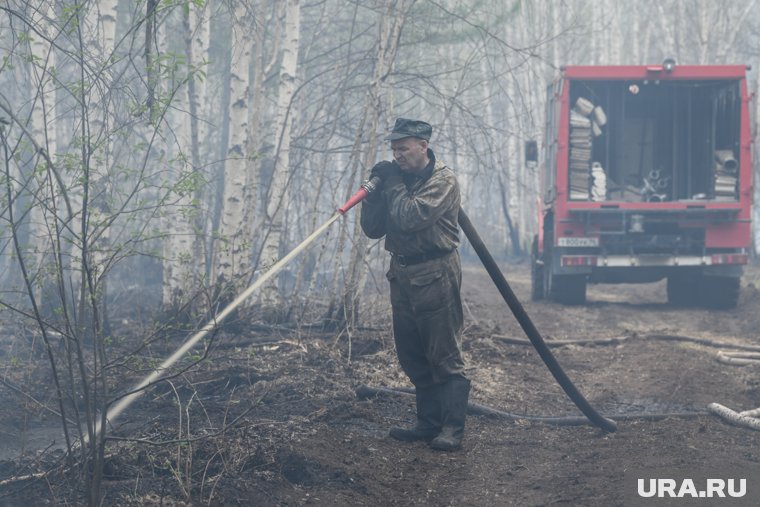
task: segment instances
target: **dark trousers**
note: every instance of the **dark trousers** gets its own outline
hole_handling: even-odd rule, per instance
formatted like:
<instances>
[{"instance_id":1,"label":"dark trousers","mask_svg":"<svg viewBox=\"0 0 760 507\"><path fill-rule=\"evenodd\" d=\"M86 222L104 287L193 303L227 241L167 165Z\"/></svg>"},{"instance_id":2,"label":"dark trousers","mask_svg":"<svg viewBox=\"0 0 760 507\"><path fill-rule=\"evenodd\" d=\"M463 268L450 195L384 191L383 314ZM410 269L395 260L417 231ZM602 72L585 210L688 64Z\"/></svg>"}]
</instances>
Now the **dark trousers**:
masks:
<instances>
[{"instance_id":1,"label":"dark trousers","mask_svg":"<svg viewBox=\"0 0 760 507\"><path fill-rule=\"evenodd\" d=\"M443 383L452 377L464 377L464 364L461 352L461 333L463 325L463 313L460 293L461 283L461 268L459 255L456 250L447 256L415 265L401 266L394 257L387 275L390 285L394 337L398 358L402 368L415 386L424 388Z\"/></svg>"}]
</instances>

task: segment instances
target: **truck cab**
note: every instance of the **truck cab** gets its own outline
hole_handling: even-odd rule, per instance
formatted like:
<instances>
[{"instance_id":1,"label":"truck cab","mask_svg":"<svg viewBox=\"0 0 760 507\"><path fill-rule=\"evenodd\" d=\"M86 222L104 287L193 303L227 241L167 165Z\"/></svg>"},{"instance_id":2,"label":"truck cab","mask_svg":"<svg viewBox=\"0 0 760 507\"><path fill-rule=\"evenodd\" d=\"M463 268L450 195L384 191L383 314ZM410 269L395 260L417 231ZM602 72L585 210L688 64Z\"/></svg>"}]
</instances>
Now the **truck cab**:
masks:
<instances>
[{"instance_id":1,"label":"truck cab","mask_svg":"<svg viewBox=\"0 0 760 507\"><path fill-rule=\"evenodd\" d=\"M748 261L751 242L752 174L750 114L745 65L681 66L668 59L661 65L637 66L566 66L548 89L542 170L543 198L539 205L539 229L532 246L532 299L549 298L567 304L584 304L587 283L645 283L667 279L667 300L674 305L701 305L714 308L733 308L737 304L743 267Z\"/></svg>"}]
</instances>

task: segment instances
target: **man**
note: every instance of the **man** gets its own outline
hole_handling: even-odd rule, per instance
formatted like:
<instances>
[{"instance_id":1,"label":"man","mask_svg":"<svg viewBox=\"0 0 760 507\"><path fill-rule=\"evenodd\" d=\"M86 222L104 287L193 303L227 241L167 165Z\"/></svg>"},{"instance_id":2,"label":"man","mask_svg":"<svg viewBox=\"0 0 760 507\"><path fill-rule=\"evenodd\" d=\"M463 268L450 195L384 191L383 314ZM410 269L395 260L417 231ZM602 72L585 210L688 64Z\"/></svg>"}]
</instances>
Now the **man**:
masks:
<instances>
[{"instance_id":1,"label":"man","mask_svg":"<svg viewBox=\"0 0 760 507\"><path fill-rule=\"evenodd\" d=\"M394 337L398 358L402 368L416 388L417 421L414 427L408 429L395 427L390 430L391 437L405 441L428 441L431 448L449 451L460 448L464 429L470 382L465 376L460 344L463 316L460 294L461 269L458 251L459 238L457 218L460 206L459 186L454 172L437 159L428 145L433 130L427 122L398 118L389 137L395 162L382 161L373 167L369 178L377 176L382 180L381 189L363 201L360 223L365 234L373 240L385 236L385 249L391 253L390 268L387 275L390 285Z\"/></svg>"}]
</instances>

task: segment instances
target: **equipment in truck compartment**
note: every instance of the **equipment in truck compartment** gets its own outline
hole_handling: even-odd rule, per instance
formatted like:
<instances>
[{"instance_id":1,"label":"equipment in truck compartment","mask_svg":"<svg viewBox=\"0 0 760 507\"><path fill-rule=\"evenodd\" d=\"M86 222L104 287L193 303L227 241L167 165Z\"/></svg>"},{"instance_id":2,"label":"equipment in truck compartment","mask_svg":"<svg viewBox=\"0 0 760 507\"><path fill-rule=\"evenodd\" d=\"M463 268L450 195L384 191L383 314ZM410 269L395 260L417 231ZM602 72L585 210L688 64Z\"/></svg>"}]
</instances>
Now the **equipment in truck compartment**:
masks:
<instances>
[{"instance_id":1,"label":"equipment in truck compartment","mask_svg":"<svg viewBox=\"0 0 760 507\"><path fill-rule=\"evenodd\" d=\"M533 299L549 298L572 304L584 303L587 283L649 282L667 278L668 300L674 304L702 304L712 307L733 307L737 304L739 282L750 245L751 163L748 94L744 66L568 66L548 89L543 162L544 196L539 215L539 230L532 249Z\"/></svg>"}]
</instances>

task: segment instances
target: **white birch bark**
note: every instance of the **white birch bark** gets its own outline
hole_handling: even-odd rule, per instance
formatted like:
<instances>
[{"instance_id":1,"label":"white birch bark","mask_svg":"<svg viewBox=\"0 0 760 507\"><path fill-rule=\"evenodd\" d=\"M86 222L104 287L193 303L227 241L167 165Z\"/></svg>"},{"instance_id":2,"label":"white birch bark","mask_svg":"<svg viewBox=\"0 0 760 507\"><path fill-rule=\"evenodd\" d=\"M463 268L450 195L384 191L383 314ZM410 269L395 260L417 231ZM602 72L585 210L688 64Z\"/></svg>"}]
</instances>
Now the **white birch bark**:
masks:
<instances>
[{"instance_id":1,"label":"white birch bark","mask_svg":"<svg viewBox=\"0 0 760 507\"><path fill-rule=\"evenodd\" d=\"M91 143L91 155L89 161L89 181L91 202L87 204L90 216L90 235L94 234L94 242L88 245L92 252L90 259L93 272L93 281L97 283L105 265L110 237L110 228L105 223L109 210L108 196L110 191L109 172L111 162L111 148L112 138L110 130L108 105L111 75L109 69L109 60L113 52L115 36L117 0L102 0L92 3L87 15L88 43L87 52L92 60L92 67L97 69L97 74L89 77L95 82L90 83L90 107L88 111L89 129L87 142Z\"/></svg>"},{"instance_id":2,"label":"white birch bark","mask_svg":"<svg viewBox=\"0 0 760 507\"><path fill-rule=\"evenodd\" d=\"M209 154L216 147L207 140L211 130L208 126L215 123L211 114L209 91L207 84L210 59L209 51L211 42L210 21L213 6L211 0L207 0L202 7L196 6L190 10L189 25L194 34L189 43L191 47L191 63L195 72L191 81L190 105L192 140L193 167L195 172L201 175L204 181L213 181L208 169ZM196 190L197 206L202 206L203 210L197 210L194 223L196 238L194 246L194 255L193 264L199 274L206 278L207 264L206 237L210 236L206 227L210 213L211 192L204 186Z\"/></svg>"},{"instance_id":3,"label":"white birch bark","mask_svg":"<svg viewBox=\"0 0 760 507\"><path fill-rule=\"evenodd\" d=\"M92 2L88 16L90 17L90 25L95 31L92 41L96 50L103 59L99 63L104 64L106 59L110 56L114 48L116 24L117 8L118 0L99 0L96 2Z\"/></svg>"},{"instance_id":4,"label":"white birch bark","mask_svg":"<svg viewBox=\"0 0 760 507\"><path fill-rule=\"evenodd\" d=\"M176 96L172 119L180 156L174 158L174 180L176 197L165 224L168 234L164 243L163 284L163 303L165 307L179 308L187 303L195 290L205 268L200 225L202 221L201 210L195 205L201 194L198 187L201 162L198 148L203 115L204 79L198 79L196 67L207 59L208 45L208 28L202 7L192 4L183 13L183 25L185 34L188 79Z\"/></svg>"},{"instance_id":5,"label":"white birch bark","mask_svg":"<svg viewBox=\"0 0 760 507\"><path fill-rule=\"evenodd\" d=\"M101 298L105 298L105 287L99 287L101 273L106 261L110 230L105 225L107 212L108 176L111 142L108 121L108 95L111 89L109 63L114 46L117 0L105 0L88 4L80 23L82 42L81 50L84 59L83 80L79 85L83 88L84 97L77 92L76 98L80 103L76 112L80 116L75 119L72 135L87 145L87 152L77 172L69 175L67 181L69 197L75 215L68 224L71 239L69 253L72 275L72 293L77 294L80 332L84 333L91 321L88 292L88 273L94 290Z\"/></svg>"},{"instance_id":6,"label":"white birch bark","mask_svg":"<svg viewBox=\"0 0 760 507\"><path fill-rule=\"evenodd\" d=\"M31 118L31 131L37 145L43 148L50 157L54 157L57 149L56 138L56 106L55 85L51 74L54 70L56 63L55 52L46 38L50 37L48 26L55 18L54 3L41 2L33 11L31 15L32 22L43 34L35 34L30 45L32 59L30 71L34 96ZM51 253L51 239L50 232L56 229L56 205L54 201L54 190L51 186L52 181L47 170L38 173L36 195L33 201L30 216L30 245L34 253L34 272L38 274L40 282L35 284L35 299L41 304L43 286L50 280L45 268L52 266L47 256ZM37 154L33 161L38 164L46 165L45 159Z\"/></svg>"},{"instance_id":7,"label":"white birch bark","mask_svg":"<svg viewBox=\"0 0 760 507\"><path fill-rule=\"evenodd\" d=\"M289 165L293 118L295 113L292 107L293 94L296 88L296 78L300 37L300 0L288 0L284 6L284 38L282 48L282 60L280 68L275 132L277 145L273 175L267 196L266 213L267 230L262 252L261 261L267 265L274 263L279 257L279 250L284 240L283 233L283 223L284 211L288 203L287 189L291 175ZM276 307L280 302L280 296L277 286L277 278L273 277L262 289L261 302L266 307Z\"/></svg>"},{"instance_id":8,"label":"white birch bark","mask_svg":"<svg viewBox=\"0 0 760 507\"><path fill-rule=\"evenodd\" d=\"M267 100L265 83L275 70L278 59L281 42L282 23L278 22L280 7L276 4L272 4L270 13L266 15L262 4L258 8L257 14L259 18L273 21L274 27L269 46L265 38L265 33L261 30L256 30L253 35L253 62L255 66L251 84L251 104L249 108L249 133L246 152L252 154L250 158L251 169L247 173L248 178L246 186L255 202L259 201L259 190L261 179L262 163L263 157L257 155L264 150L263 141L266 137L263 131L264 113L267 108ZM252 238L266 218L264 213L258 213L257 206L250 206L245 209L244 221L246 228L245 234ZM255 259L257 265L260 259ZM263 51L267 45L267 52Z\"/></svg>"},{"instance_id":9,"label":"white birch bark","mask_svg":"<svg viewBox=\"0 0 760 507\"><path fill-rule=\"evenodd\" d=\"M206 76L209 62L210 32L209 20L210 10L209 1L200 6L192 2L188 11L187 22L187 27L189 31L187 35L187 45L189 49L190 59L189 63L194 72L190 97L191 124L193 128L193 167L200 168L203 164L200 149L208 131L207 104L207 80Z\"/></svg>"},{"instance_id":10,"label":"white birch bark","mask_svg":"<svg viewBox=\"0 0 760 507\"><path fill-rule=\"evenodd\" d=\"M220 288L229 283L245 283L250 275L250 239L245 237L243 219L246 205L251 205L245 187L248 162L245 148L248 135L248 98L250 55L252 42L250 22L246 7L242 2L238 2L234 8L231 41L233 50L230 69L230 132L224 171L224 190L218 243L214 250L215 258L213 265L213 280Z\"/></svg>"}]
</instances>

